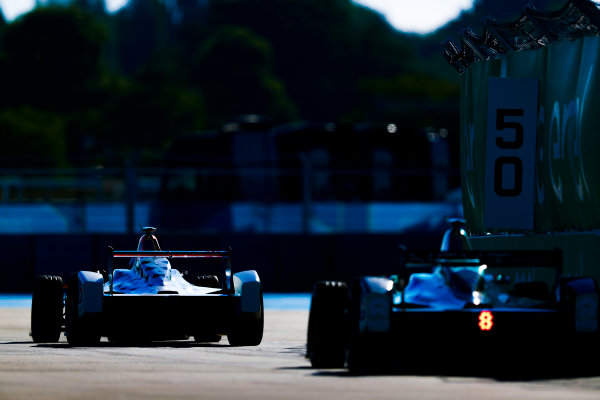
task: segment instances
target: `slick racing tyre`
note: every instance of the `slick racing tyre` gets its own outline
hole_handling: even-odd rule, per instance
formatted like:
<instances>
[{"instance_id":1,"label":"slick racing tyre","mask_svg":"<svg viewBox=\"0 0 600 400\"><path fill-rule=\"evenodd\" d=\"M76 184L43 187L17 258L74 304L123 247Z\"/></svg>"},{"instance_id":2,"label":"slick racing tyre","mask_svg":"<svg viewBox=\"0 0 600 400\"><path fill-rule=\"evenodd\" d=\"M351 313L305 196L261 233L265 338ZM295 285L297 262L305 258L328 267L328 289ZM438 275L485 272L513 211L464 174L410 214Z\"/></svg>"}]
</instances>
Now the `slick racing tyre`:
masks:
<instances>
[{"instance_id":1,"label":"slick racing tyre","mask_svg":"<svg viewBox=\"0 0 600 400\"><path fill-rule=\"evenodd\" d=\"M97 319L89 315L79 316L78 304L79 302L79 283L78 274L74 273L69 281L67 292L67 296L65 304L65 333L68 343L72 346L93 346L99 343L101 337Z\"/></svg>"},{"instance_id":2,"label":"slick racing tyre","mask_svg":"<svg viewBox=\"0 0 600 400\"><path fill-rule=\"evenodd\" d=\"M321 281L314 284L309 316L307 339L307 356L314 368L343 368L345 364L348 333L349 326L347 313L349 298L348 288L345 282L327 281Z\"/></svg>"},{"instance_id":3,"label":"slick racing tyre","mask_svg":"<svg viewBox=\"0 0 600 400\"><path fill-rule=\"evenodd\" d=\"M257 315L249 313L241 313L237 316L235 321L231 330L227 335L228 340L231 346L258 346L262 341L264 326L264 314L263 295L261 289L260 296L260 310Z\"/></svg>"},{"instance_id":4,"label":"slick racing tyre","mask_svg":"<svg viewBox=\"0 0 600 400\"><path fill-rule=\"evenodd\" d=\"M42 275L37 277L34 286L32 297L31 322L31 334L32 338L35 343L53 343L58 342L63 324L63 282L60 276Z\"/></svg>"},{"instance_id":5,"label":"slick racing tyre","mask_svg":"<svg viewBox=\"0 0 600 400\"><path fill-rule=\"evenodd\" d=\"M394 347L389 343L387 335L382 335L378 333L365 333L360 331L361 303L362 294L361 283L361 279L354 279L350 286L350 290L348 312L348 342L347 363L348 369L351 374L362 374L379 373L390 369L392 360L389 356L389 350Z\"/></svg>"}]
</instances>

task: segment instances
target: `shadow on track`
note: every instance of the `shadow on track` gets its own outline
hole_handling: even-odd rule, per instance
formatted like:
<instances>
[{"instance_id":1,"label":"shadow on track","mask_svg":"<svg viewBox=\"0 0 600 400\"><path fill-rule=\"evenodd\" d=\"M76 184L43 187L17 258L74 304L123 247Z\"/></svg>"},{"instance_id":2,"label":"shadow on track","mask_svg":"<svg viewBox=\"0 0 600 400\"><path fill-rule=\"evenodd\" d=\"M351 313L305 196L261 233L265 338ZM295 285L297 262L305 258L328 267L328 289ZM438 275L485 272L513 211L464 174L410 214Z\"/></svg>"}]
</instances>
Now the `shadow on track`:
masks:
<instances>
[{"instance_id":1,"label":"shadow on track","mask_svg":"<svg viewBox=\"0 0 600 400\"><path fill-rule=\"evenodd\" d=\"M459 377L464 378L481 378L490 379L502 382L527 382L562 379L571 379L600 377L600 366L594 360L577 358L576 357L547 359L542 362L536 362L523 357L510 360L485 360L481 359L475 360L471 363L466 363L453 360L438 361L434 364L425 362L409 365L390 364L389 360L384 362L363 368L359 371L351 371L347 368L325 369L313 369L310 365L310 361L306 360L306 365L283 368L284 369L313 370L312 375L318 377L344 377L375 376L435 376L445 378Z\"/></svg>"},{"instance_id":2,"label":"shadow on track","mask_svg":"<svg viewBox=\"0 0 600 400\"><path fill-rule=\"evenodd\" d=\"M156 341L154 342L101 342L95 345L89 346L72 346L66 342L52 343L39 343L37 344L33 342L7 342L1 344L30 344L34 347L47 348L122 348L126 347L145 348L162 348L166 347L175 348L218 348L233 347L226 342L224 343L200 343L189 341Z\"/></svg>"},{"instance_id":3,"label":"shadow on track","mask_svg":"<svg viewBox=\"0 0 600 400\"><path fill-rule=\"evenodd\" d=\"M334 370L315 370L312 375L318 377L344 377L348 378L364 376L434 376L444 378L479 378L490 379L502 382L529 382L562 379L574 379L600 377L600 371L591 371L563 370L559 369L554 371L529 371L507 370L499 372L467 371L445 369L415 370L411 371L390 369L367 372L355 373L351 372L346 369L338 369ZM310 367L299 367L296 369L310 369Z\"/></svg>"}]
</instances>

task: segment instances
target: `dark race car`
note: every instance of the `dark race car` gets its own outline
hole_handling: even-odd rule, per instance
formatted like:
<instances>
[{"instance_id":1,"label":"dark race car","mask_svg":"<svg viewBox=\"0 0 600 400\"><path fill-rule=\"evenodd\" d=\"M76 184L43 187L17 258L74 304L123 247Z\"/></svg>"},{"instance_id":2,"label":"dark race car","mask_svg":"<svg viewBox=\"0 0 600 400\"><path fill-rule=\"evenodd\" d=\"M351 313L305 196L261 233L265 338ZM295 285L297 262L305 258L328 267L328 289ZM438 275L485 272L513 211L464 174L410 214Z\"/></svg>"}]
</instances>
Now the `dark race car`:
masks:
<instances>
[{"instance_id":1,"label":"dark race car","mask_svg":"<svg viewBox=\"0 0 600 400\"><path fill-rule=\"evenodd\" d=\"M32 298L31 323L31 334L34 342L57 342L63 329L70 345L96 345L104 335L111 341L126 343L162 340L185 340L192 336L198 342L217 342L226 335L231 345L257 345L261 343L263 332L263 302L261 282L256 271L252 270L231 273L231 250L169 251L161 250L152 227L147 227L140 239L137 250L129 251L120 251L109 249L109 262L107 274L85 270L74 273L68 282L64 295L62 277L43 275L37 277ZM192 259L207 260L221 260L222 276L194 274L173 268L170 261L190 263ZM126 260L117 269L115 265L119 260Z\"/></svg>"},{"instance_id":2,"label":"dark race car","mask_svg":"<svg viewBox=\"0 0 600 400\"><path fill-rule=\"evenodd\" d=\"M562 275L562 254L561 250L541 251L477 251L468 249L468 241L460 238L460 231L457 223L444 239L463 241L463 250L451 251L447 242L437 251L403 251L402 261L395 271L375 276L360 276L350 283L330 281L316 282L312 295L308 327L307 356L315 368L349 368L352 373L393 369L409 373L444 368L450 372L506 374L516 371L542 371L560 362L574 363L573 367L597 363L600 345L598 309L599 289L595 279L590 277L566 277Z\"/></svg>"}]
</instances>

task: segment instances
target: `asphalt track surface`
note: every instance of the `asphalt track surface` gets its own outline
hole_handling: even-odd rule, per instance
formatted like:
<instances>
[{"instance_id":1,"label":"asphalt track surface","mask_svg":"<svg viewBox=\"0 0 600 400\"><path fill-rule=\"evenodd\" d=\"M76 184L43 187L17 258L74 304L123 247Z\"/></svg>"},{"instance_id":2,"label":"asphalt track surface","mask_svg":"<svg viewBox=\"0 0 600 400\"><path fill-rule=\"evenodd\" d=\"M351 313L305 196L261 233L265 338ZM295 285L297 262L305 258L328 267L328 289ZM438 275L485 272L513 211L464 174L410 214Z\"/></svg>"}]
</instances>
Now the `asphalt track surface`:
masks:
<instances>
[{"instance_id":1,"label":"asphalt track surface","mask_svg":"<svg viewBox=\"0 0 600 400\"><path fill-rule=\"evenodd\" d=\"M304 356L308 314L305 310L266 311L264 341L259 347L230 347L225 337L220 343L211 345L188 342L163 342L145 346L122 347L107 343L105 337L97 348L71 348L62 336L58 344L34 344L29 336L30 309L22 308L0 308L0 400L33 399L37 400L98 399L162 399L365 399L534 399L553 400L600 399L600 376L583 377L579 376L526 379L501 379L477 376L453 376L451 372L433 375L397 375L391 374L354 376L343 370L314 370Z\"/></svg>"}]
</instances>

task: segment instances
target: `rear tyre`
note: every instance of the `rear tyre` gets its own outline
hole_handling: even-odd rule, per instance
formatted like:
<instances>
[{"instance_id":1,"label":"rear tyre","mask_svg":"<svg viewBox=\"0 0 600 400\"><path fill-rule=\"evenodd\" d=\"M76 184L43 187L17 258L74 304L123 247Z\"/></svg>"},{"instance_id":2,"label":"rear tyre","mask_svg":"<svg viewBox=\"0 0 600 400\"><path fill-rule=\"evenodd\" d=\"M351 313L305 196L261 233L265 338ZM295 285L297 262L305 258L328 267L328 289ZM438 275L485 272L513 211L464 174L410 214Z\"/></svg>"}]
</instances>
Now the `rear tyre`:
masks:
<instances>
[{"instance_id":1,"label":"rear tyre","mask_svg":"<svg viewBox=\"0 0 600 400\"><path fill-rule=\"evenodd\" d=\"M69 281L65 306L65 333L68 343L72 346L93 346L98 344L101 337L99 328L99 322L95 316L89 315L79 316L78 304L79 302L79 281L77 273L74 273Z\"/></svg>"},{"instance_id":2,"label":"rear tyre","mask_svg":"<svg viewBox=\"0 0 600 400\"><path fill-rule=\"evenodd\" d=\"M348 311L349 293L346 283L335 281L320 281L314 285L310 308L307 337L307 356L314 368L343 368L346 360L346 351L348 343Z\"/></svg>"},{"instance_id":3,"label":"rear tyre","mask_svg":"<svg viewBox=\"0 0 600 400\"><path fill-rule=\"evenodd\" d=\"M351 284L348 316L348 333L349 331L347 362L350 374L369 374L381 370L385 360L380 356L381 338L371 338L360 332L361 297L362 297L361 279L354 279Z\"/></svg>"},{"instance_id":4,"label":"rear tyre","mask_svg":"<svg viewBox=\"0 0 600 400\"><path fill-rule=\"evenodd\" d=\"M241 313L237 318L230 332L227 334L228 340L231 346L258 346L262 341L264 326L264 316L263 295L261 290L260 295L260 310L257 315L255 314L246 315L245 313Z\"/></svg>"},{"instance_id":5,"label":"rear tyre","mask_svg":"<svg viewBox=\"0 0 600 400\"><path fill-rule=\"evenodd\" d=\"M34 286L32 297L31 320L31 334L32 338L35 343L54 343L59 341L60 334L63 323L63 310L64 306L63 301L63 282L60 276L42 275L37 277Z\"/></svg>"}]
</instances>

